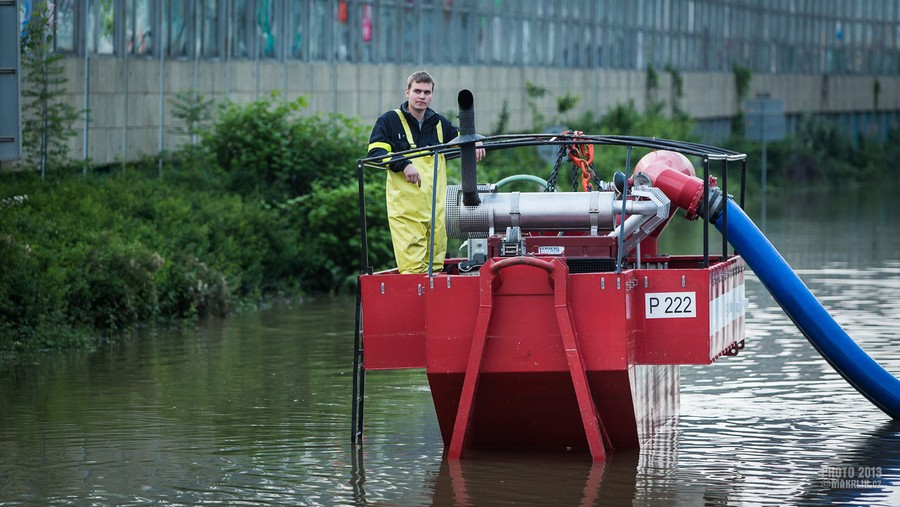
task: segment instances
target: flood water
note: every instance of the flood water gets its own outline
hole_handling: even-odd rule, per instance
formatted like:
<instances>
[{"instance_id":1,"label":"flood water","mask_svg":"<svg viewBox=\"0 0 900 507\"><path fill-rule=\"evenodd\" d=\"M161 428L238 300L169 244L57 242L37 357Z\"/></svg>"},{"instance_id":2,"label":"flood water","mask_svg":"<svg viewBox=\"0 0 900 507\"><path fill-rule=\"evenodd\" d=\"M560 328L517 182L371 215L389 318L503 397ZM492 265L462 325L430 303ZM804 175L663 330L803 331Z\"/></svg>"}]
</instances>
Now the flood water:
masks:
<instances>
[{"instance_id":1,"label":"flood water","mask_svg":"<svg viewBox=\"0 0 900 507\"><path fill-rule=\"evenodd\" d=\"M748 276L747 348L708 366L682 367L681 414L640 451L613 453L607 463L593 466L585 454L478 453L474 459L447 462L423 371L370 372L368 376L364 446L350 446L351 351L354 325L353 298L314 301L208 323L196 329L151 331L104 350L43 358L0 372L0 505L489 505L900 505L900 426L868 402L829 367L752 275ZM900 212L891 192L876 196L851 191L769 198L765 233L852 338L891 372L900 376L900 347L896 340L900 312Z\"/></svg>"}]
</instances>

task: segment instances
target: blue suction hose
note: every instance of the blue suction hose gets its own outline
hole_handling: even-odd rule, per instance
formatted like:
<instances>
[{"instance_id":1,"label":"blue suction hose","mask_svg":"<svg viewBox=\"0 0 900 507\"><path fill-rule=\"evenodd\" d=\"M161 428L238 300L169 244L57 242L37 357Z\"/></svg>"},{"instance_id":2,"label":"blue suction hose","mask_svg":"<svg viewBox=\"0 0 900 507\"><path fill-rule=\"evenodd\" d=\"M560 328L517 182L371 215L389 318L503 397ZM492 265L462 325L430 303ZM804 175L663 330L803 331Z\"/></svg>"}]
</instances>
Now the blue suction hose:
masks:
<instances>
[{"instance_id":1,"label":"blue suction hose","mask_svg":"<svg viewBox=\"0 0 900 507\"><path fill-rule=\"evenodd\" d=\"M900 381L864 352L832 317L763 234L736 203L729 199L725 199L727 208L727 239L744 260L803 334L833 368L859 392L894 420L900 420ZM723 234L723 213L713 219L714 224Z\"/></svg>"}]
</instances>

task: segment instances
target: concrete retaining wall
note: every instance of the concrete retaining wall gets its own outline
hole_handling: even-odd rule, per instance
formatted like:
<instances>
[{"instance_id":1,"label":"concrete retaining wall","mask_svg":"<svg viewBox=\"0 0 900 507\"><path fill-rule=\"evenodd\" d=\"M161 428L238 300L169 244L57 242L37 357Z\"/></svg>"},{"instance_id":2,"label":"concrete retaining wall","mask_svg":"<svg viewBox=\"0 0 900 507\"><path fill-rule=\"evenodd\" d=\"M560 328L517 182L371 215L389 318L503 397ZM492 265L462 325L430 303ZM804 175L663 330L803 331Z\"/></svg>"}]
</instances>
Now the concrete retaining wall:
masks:
<instances>
[{"instance_id":1,"label":"concrete retaining wall","mask_svg":"<svg viewBox=\"0 0 900 507\"><path fill-rule=\"evenodd\" d=\"M407 65L383 65L282 62L172 60L163 62L164 112L163 147L171 150L187 140L169 132L177 124L171 103L178 93L197 88L203 97L248 102L278 90L287 100L306 95L311 113L338 113L370 123L385 110L398 106L403 100L407 75L418 69ZM476 126L479 132L488 132L500 114L505 100L508 104L510 131L530 132L532 123L526 91L526 81L547 88L547 94L536 102L549 120L555 118L556 98L567 93L581 97L573 117L588 109L599 116L613 106L630 100L642 111L648 99L646 71L598 69L585 70L526 67L436 66L427 69L438 81L433 107L444 114L457 110L456 93L464 87L473 91L476 99ZM95 57L89 61L89 101L88 156L97 164L159 152L160 145L160 60ZM785 102L786 113L845 113L875 110L875 79L880 83L878 111L900 111L900 76L784 75L753 75L749 97L764 91ZM739 108L732 73L684 73L681 107L699 121L726 118L735 115ZM79 110L84 107L84 60L73 56L64 61L68 78L69 101ZM659 85L653 92L655 99L669 101L672 95L671 75L658 69ZM71 141L71 156L79 160L83 155L84 123L75 124L78 134Z\"/></svg>"}]
</instances>

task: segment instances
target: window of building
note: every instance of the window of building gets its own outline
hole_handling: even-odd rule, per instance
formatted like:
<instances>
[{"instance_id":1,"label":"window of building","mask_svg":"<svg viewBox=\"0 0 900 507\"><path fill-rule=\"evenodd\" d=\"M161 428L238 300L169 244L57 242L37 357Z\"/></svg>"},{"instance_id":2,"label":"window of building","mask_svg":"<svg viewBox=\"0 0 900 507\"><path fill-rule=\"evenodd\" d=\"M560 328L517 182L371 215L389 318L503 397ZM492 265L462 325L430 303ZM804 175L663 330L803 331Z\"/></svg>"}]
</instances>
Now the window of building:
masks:
<instances>
[{"instance_id":1,"label":"window of building","mask_svg":"<svg viewBox=\"0 0 900 507\"><path fill-rule=\"evenodd\" d=\"M373 5L369 2L364 2L361 6L360 33L360 41L359 60L362 62L370 63L375 61L374 40L374 27L375 22Z\"/></svg>"},{"instance_id":2,"label":"window of building","mask_svg":"<svg viewBox=\"0 0 900 507\"><path fill-rule=\"evenodd\" d=\"M331 26L328 6L329 2L321 0L316 0L312 5L310 29L310 60L316 61L327 60L328 51L328 27Z\"/></svg>"},{"instance_id":3,"label":"window of building","mask_svg":"<svg viewBox=\"0 0 900 507\"><path fill-rule=\"evenodd\" d=\"M334 43L334 57L337 61L346 62L357 61L357 47L356 42L360 33L356 29L359 24L359 11L350 8L348 0L340 0L336 3L332 24L335 36Z\"/></svg>"},{"instance_id":4,"label":"window of building","mask_svg":"<svg viewBox=\"0 0 900 507\"><path fill-rule=\"evenodd\" d=\"M377 20L374 31L375 38L377 42L377 52L379 61L395 63L399 61L400 49L401 44L398 14L396 6L390 1L383 1L378 7Z\"/></svg>"},{"instance_id":5,"label":"window of building","mask_svg":"<svg viewBox=\"0 0 900 507\"><path fill-rule=\"evenodd\" d=\"M543 56L543 65L554 67L560 65L560 60L558 50L557 29L558 21L553 3L548 3L545 8L544 12L545 16L543 19L545 24L542 38L544 47Z\"/></svg>"},{"instance_id":6,"label":"window of building","mask_svg":"<svg viewBox=\"0 0 900 507\"><path fill-rule=\"evenodd\" d=\"M544 3L539 1L535 7L534 27L532 48L533 62L534 65L545 65L547 62L547 44L548 22L545 16L546 10Z\"/></svg>"},{"instance_id":7,"label":"window of building","mask_svg":"<svg viewBox=\"0 0 900 507\"><path fill-rule=\"evenodd\" d=\"M509 42L506 39L507 35L505 33L503 19L498 11L494 11L487 15L487 22L489 26L487 29L490 35L489 40L491 57L490 62L495 65L501 65L506 63L505 53Z\"/></svg>"},{"instance_id":8,"label":"window of building","mask_svg":"<svg viewBox=\"0 0 900 507\"><path fill-rule=\"evenodd\" d=\"M407 0L403 0L400 10L400 20L399 30L401 37L401 42L399 48L401 62L413 64L420 62L421 42L420 32L421 28L416 15L416 3Z\"/></svg>"},{"instance_id":9,"label":"window of building","mask_svg":"<svg viewBox=\"0 0 900 507\"><path fill-rule=\"evenodd\" d=\"M290 47L289 52L291 58L302 60L307 60L305 35L309 20L309 3L305 1L295 0L290 3L290 12L288 16L289 21L288 26L290 30L288 34L290 38Z\"/></svg>"},{"instance_id":10,"label":"window of building","mask_svg":"<svg viewBox=\"0 0 900 507\"><path fill-rule=\"evenodd\" d=\"M207 58L213 58L221 56L220 47L220 27L221 23L219 14L220 4L219 0L204 0L199 4L200 30L196 37L198 45L197 50L202 57Z\"/></svg>"},{"instance_id":11,"label":"window of building","mask_svg":"<svg viewBox=\"0 0 900 507\"><path fill-rule=\"evenodd\" d=\"M55 51L70 53L75 51L75 28L76 24L75 19L75 7L74 2L56 2L52 8L52 21L55 26Z\"/></svg>"},{"instance_id":12,"label":"window of building","mask_svg":"<svg viewBox=\"0 0 900 507\"><path fill-rule=\"evenodd\" d=\"M277 58L280 56L277 45L279 40L278 20L281 19L276 11L276 3L271 0L257 0L256 27L258 54L260 58Z\"/></svg>"},{"instance_id":13,"label":"window of building","mask_svg":"<svg viewBox=\"0 0 900 507\"><path fill-rule=\"evenodd\" d=\"M531 16L533 12L533 6L531 2L523 3L521 14L519 18L520 28L520 52L521 58L520 63L526 65L532 65L534 62L534 47L532 39L532 21Z\"/></svg>"},{"instance_id":14,"label":"window of building","mask_svg":"<svg viewBox=\"0 0 900 507\"><path fill-rule=\"evenodd\" d=\"M443 62L444 52L442 51L444 44L443 23L440 22L440 11L435 4L434 0L426 0L421 3L421 22L422 30L425 35L421 44L423 61L428 64L439 63Z\"/></svg>"},{"instance_id":15,"label":"window of building","mask_svg":"<svg viewBox=\"0 0 900 507\"><path fill-rule=\"evenodd\" d=\"M129 54L140 55L148 55L153 52L152 21L151 5L149 0L131 0L126 2L125 11L126 18L125 21L126 26L125 33L125 46L126 50Z\"/></svg>"},{"instance_id":16,"label":"window of building","mask_svg":"<svg viewBox=\"0 0 900 507\"><path fill-rule=\"evenodd\" d=\"M92 53L109 55L114 54L115 50L114 44L115 24L115 4L110 0L103 0L99 1L91 1L87 2L87 35L86 42L88 52Z\"/></svg>"},{"instance_id":17,"label":"window of building","mask_svg":"<svg viewBox=\"0 0 900 507\"><path fill-rule=\"evenodd\" d=\"M237 58L248 58L254 54L252 50L255 41L256 13L252 9L251 1L246 0L234 0L232 13L230 34L232 35L232 41L230 51L231 56Z\"/></svg>"},{"instance_id":18,"label":"window of building","mask_svg":"<svg viewBox=\"0 0 900 507\"><path fill-rule=\"evenodd\" d=\"M476 37L476 43L474 59L474 63L479 63L483 64L487 62L489 47L488 16L479 9L475 15L476 25L475 29L477 34Z\"/></svg>"},{"instance_id":19,"label":"window of building","mask_svg":"<svg viewBox=\"0 0 900 507\"><path fill-rule=\"evenodd\" d=\"M178 57L187 56L188 52L187 40L189 40L187 34L189 23L191 19L188 2L184 0L170 0L162 2L164 6L164 14L162 22L163 48L167 56Z\"/></svg>"}]
</instances>

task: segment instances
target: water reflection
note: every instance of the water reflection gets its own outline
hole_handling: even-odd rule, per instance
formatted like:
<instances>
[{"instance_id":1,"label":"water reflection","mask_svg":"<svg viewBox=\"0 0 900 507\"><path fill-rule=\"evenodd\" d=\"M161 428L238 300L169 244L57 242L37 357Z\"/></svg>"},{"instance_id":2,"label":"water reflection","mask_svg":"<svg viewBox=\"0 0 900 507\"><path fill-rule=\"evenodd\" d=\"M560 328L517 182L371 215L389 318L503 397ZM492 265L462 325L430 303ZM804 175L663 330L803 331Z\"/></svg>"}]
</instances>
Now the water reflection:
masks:
<instances>
[{"instance_id":1,"label":"water reflection","mask_svg":"<svg viewBox=\"0 0 900 507\"><path fill-rule=\"evenodd\" d=\"M637 471L637 453L620 453L605 463L595 464L583 456L578 457L492 454L483 452L465 460L444 460L435 482L433 505L475 506L488 505L582 506L593 505L621 505L634 499Z\"/></svg>"},{"instance_id":2,"label":"water reflection","mask_svg":"<svg viewBox=\"0 0 900 507\"><path fill-rule=\"evenodd\" d=\"M682 368L681 414L639 452L614 452L607 463L595 466L585 454L477 453L475 459L446 461L424 373L416 371L372 372L368 376L364 446L352 448L349 442L353 299L324 300L209 323L196 329L152 331L105 350L47 358L0 373L0 505L134 505L139 504L286 505L746 505L900 505L900 428L861 396L828 366L752 276L748 276L747 347L736 357L724 358L710 366ZM767 226L773 243L853 338L893 374L900 375L900 360L895 339L900 307L900 229L889 219L899 211L893 199L877 202L832 197L827 203L799 196L769 213ZM877 487L825 482L835 470L880 471Z\"/></svg>"},{"instance_id":3,"label":"water reflection","mask_svg":"<svg viewBox=\"0 0 900 507\"><path fill-rule=\"evenodd\" d=\"M889 421L874 430L861 434L858 443L845 451L836 453L834 457L822 463L818 475L803 487L799 498L821 504L840 505L900 505L900 446L896 445L900 437L900 421Z\"/></svg>"}]
</instances>

